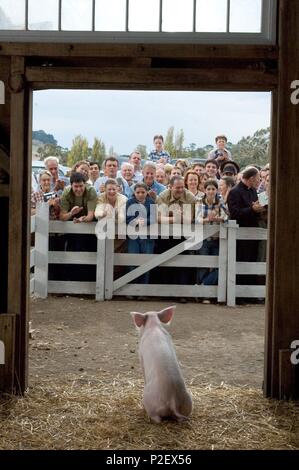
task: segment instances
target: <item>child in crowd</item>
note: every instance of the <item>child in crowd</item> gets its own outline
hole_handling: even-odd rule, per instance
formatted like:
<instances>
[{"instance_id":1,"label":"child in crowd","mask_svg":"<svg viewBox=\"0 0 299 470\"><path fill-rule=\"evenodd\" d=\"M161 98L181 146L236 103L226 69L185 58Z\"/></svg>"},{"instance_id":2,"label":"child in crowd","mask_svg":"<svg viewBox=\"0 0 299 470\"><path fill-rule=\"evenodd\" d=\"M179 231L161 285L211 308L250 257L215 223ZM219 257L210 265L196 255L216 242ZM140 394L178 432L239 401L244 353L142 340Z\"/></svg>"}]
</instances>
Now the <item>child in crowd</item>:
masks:
<instances>
[{"instance_id":1,"label":"child in crowd","mask_svg":"<svg viewBox=\"0 0 299 470\"><path fill-rule=\"evenodd\" d=\"M155 208L155 204L153 199L148 194L146 183L139 182L134 185L134 195L127 201L126 208L126 221L129 226L128 229L132 227L135 230L131 230L131 235L128 236L128 253L152 254L154 250L154 239L150 239L150 237L146 235L137 236L138 231L135 231L137 227L141 230L156 221ZM136 280L133 281L136 283L148 283L149 279L149 273L145 273ZM132 266L130 270L134 269Z\"/></svg>"},{"instance_id":2,"label":"child in crowd","mask_svg":"<svg viewBox=\"0 0 299 470\"><path fill-rule=\"evenodd\" d=\"M204 183L205 195L203 198L198 221L204 224L218 224L227 220L227 215L220 197L217 192L218 190L218 184L216 179L209 179ZM210 269L200 268L197 273L197 284L210 285L217 285L218 281L218 269ZM199 251L199 254L204 255L210 255L219 256L219 236L211 236L203 241L202 246Z\"/></svg>"}]
</instances>

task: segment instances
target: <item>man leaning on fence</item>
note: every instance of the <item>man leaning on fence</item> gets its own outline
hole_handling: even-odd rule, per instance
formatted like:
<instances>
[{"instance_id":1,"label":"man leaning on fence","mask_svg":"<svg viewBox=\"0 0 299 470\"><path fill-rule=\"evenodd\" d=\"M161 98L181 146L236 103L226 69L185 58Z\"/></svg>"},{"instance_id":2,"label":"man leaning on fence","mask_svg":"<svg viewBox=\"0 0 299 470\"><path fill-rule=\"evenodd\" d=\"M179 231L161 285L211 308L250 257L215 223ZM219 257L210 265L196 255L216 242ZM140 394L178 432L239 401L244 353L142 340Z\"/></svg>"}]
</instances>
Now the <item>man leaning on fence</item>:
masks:
<instances>
[{"instance_id":1,"label":"man leaning on fence","mask_svg":"<svg viewBox=\"0 0 299 470\"><path fill-rule=\"evenodd\" d=\"M258 200L257 192L260 182L260 177L259 170L255 167L252 166L245 169L242 174L242 179L230 192L227 201L231 220L235 220L240 227L259 227L259 217L262 212L265 212L265 208L261 206ZM256 262L258 255L258 250L259 242L255 240L237 240L237 261ZM237 284L248 285L254 285L257 281L256 276L237 276Z\"/></svg>"},{"instance_id":2,"label":"man leaning on fence","mask_svg":"<svg viewBox=\"0 0 299 470\"><path fill-rule=\"evenodd\" d=\"M61 205L60 220L65 221L73 220L74 223L91 222L94 217L94 213L97 201L97 194L94 188L86 184L86 179L83 174L75 172L71 175L70 182L70 186L63 191L61 198Z\"/></svg>"},{"instance_id":3,"label":"man leaning on fence","mask_svg":"<svg viewBox=\"0 0 299 470\"><path fill-rule=\"evenodd\" d=\"M94 213L97 201L97 195L94 187L87 184L85 176L81 173L74 172L71 176L70 181L71 185L65 189L61 197L61 205L60 220L65 221L72 221L76 224L93 222L94 217ZM83 234L78 231L78 233L71 233L66 235L66 251L84 252L96 252L97 246L97 237L93 234ZM71 265L65 267L65 280L78 281L95 281L95 266L78 266L75 271Z\"/></svg>"}]
</instances>

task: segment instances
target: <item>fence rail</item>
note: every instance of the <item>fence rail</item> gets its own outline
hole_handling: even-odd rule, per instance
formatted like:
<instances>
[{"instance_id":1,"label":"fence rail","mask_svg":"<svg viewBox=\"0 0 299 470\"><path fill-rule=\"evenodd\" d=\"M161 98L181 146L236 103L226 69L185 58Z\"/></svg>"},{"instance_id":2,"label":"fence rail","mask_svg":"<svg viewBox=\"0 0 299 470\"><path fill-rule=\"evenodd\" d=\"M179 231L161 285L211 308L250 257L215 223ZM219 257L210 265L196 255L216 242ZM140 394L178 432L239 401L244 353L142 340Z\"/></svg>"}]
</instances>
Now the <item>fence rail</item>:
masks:
<instances>
[{"instance_id":1,"label":"fence rail","mask_svg":"<svg viewBox=\"0 0 299 470\"><path fill-rule=\"evenodd\" d=\"M208 225L203 227L203 240L219 232L219 256L210 256L194 254L181 254L188 250L196 249L199 241L191 237L163 253L159 254L146 254L114 253L114 240L107 238L97 240L97 252L49 251L49 234L95 234L95 222L87 224L75 224L71 222L49 221L48 205L40 204L36 214L31 220L31 231L35 233L35 247L31 248L30 259L30 267L34 267L34 275L30 281L30 291L45 299L49 293L70 294L86 294L95 295L96 300L103 300L125 295L144 296L174 297L217 298L218 302L226 302L228 306L235 306L236 297L245 297L260 298L265 297L265 285L236 285L236 275L266 275L266 262L236 262L236 246L237 240L267 240L267 230L260 228L239 228L235 221L215 226ZM141 284L133 282L136 278L158 266L169 268L218 268L218 285ZM63 264L74 265L93 265L97 268L95 282L48 280L48 264ZM134 269L114 280L114 266L123 267L134 266Z\"/></svg>"}]
</instances>

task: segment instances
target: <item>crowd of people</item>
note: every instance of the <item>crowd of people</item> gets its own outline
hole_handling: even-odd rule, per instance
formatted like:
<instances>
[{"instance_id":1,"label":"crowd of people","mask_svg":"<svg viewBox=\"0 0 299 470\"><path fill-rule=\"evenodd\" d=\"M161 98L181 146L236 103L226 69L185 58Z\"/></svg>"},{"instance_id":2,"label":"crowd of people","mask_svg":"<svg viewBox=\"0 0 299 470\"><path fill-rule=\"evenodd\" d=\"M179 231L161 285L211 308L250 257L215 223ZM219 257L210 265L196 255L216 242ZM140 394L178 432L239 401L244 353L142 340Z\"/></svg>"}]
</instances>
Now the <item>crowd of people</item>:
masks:
<instances>
[{"instance_id":1,"label":"crowd of people","mask_svg":"<svg viewBox=\"0 0 299 470\"><path fill-rule=\"evenodd\" d=\"M267 213L269 197L270 173L269 163L262 168L252 165L241 170L226 147L227 139L224 135L216 136L216 148L208 154L206 161L190 164L188 159L178 159L171 165L171 157L164 147L163 135L155 135L153 141L155 146L142 166L141 152L133 151L128 160L119 167L118 159L113 156L107 157L103 164L103 177L100 173L101 169L98 163L84 160L77 162L71 170L70 177L60 177L58 173L59 161L56 157L48 157L44 160L45 168L39 175L39 189L32 192L31 205L33 215L38 204L42 202L49 204L51 220L73 221L75 223L86 223L105 218L112 218L131 227L147 227L154 223L171 225L188 223L219 224L233 218L241 227L267 227ZM148 235L144 236L127 237L127 240L115 240L115 250L144 254L159 253L171 248L183 240L174 237L153 239ZM172 268L167 277L167 283L217 285L218 281L218 270L198 268L191 274L185 269ZM265 261L265 245L256 241L239 241L237 247L237 261ZM206 255L219 255L219 240L218 235L205 239L199 249L191 252ZM151 283L150 274L154 275L156 281L162 278L161 271L167 268L161 268L160 272L148 273L133 282ZM82 250L78 236L75 244L69 243L69 248ZM238 283L255 283L247 276L242 276Z\"/></svg>"}]
</instances>

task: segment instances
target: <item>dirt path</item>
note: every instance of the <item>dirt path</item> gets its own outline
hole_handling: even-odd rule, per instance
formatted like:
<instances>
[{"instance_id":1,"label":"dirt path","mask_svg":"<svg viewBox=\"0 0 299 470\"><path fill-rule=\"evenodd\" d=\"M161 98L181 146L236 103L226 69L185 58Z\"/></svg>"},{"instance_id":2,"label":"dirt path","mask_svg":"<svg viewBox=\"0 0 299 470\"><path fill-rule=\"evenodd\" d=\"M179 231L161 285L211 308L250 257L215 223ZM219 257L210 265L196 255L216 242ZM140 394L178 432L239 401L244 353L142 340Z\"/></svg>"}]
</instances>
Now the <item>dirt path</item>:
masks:
<instances>
[{"instance_id":1,"label":"dirt path","mask_svg":"<svg viewBox=\"0 0 299 470\"><path fill-rule=\"evenodd\" d=\"M35 331L30 342L30 383L34 384L54 375L63 379L68 373L75 374L79 377L86 378L99 373L108 379L123 374L132 378L141 377L137 351L138 337L129 312L138 311L160 310L171 303L163 301L138 302L125 300L106 301L101 303L86 298L74 297L52 297L45 300L33 299L31 305L32 324ZM264 306L249 306L232 309L224 306L189 303L178 304L173 322L169 329L174 342L179 360L188 383L198 384L209 383L217 385L223 381L229 384L249 385L260 389L262 385L263 367L264 323Z\"/></svg>"}]
</instances>

